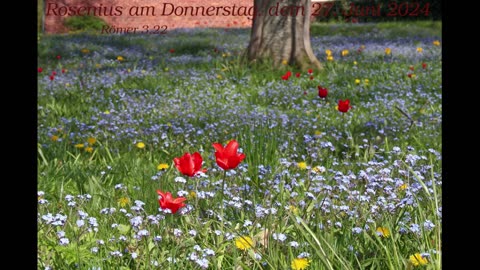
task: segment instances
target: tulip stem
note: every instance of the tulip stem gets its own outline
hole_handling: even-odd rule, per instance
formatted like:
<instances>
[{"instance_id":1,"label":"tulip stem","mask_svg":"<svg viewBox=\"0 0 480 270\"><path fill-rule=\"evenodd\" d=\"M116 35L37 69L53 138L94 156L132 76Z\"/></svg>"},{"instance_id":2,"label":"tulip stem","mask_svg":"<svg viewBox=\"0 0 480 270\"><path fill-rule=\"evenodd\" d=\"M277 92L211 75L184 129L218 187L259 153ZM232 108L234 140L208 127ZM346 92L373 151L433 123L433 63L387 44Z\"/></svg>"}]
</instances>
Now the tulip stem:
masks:
<instances>
[{"instance_id":1,"label":"tulip stem","mask_svg":"<svg viewBox=\"0 0 480 270\"><path fill-rule=\"evenodd\" d=\"M224 204L223 200L224 198L224 194L226 179L226 170L224 170L224 176L222 182L223 180L222 185L222 208Z\"/></svg>"},{"instance_id":2,"label":"tulip stem","mask_svg":"<svg viewBox=\"0 0 480 270\"><path fill-rule=\"evenodd\" d=\"M226 179L226 170L224 170L224 176L222 182L223 180L222 184L221 203L221 209L222 221L222 225L223 223L223 217L224 219L223 215L224 211L223 213L224 207L224 195Z\"/></svg>"}]
</instances>

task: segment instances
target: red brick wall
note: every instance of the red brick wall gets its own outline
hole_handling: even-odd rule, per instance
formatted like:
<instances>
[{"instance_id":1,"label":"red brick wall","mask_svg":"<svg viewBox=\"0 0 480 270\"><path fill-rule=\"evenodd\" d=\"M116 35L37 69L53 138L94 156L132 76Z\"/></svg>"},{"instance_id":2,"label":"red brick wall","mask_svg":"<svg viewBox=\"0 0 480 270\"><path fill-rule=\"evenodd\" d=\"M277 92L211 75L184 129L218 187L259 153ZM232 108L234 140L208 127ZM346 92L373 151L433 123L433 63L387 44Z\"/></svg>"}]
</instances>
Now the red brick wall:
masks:
<instances>
[{"instance_id":1,"label":"red brick wall","mask_svg":"<svg viewBox=\"0 0 480 270\"><path fill-rule=\"evenodd\" d=\"M233 27L251 27L252 21L245 16L236 16L232 15L226 16L204 16L200 15L196 16L187 15L177 16L173 14L168 16L161 16L164 3L172 3L177 7L194 6L192 7L201 6L207 8L211 6L228 6L233 8L234 4L238 10L239 6L253 7L253 0L198 0L194 1L190 0L166 0L162 1L156 0L45 0L45 32L50 33L60 33L68 31L63 24L64 19L69 15L61 16L66 9L60 7L73 8L83 6L107 7L109 12L110 7L123 7L121 16L98 16L103 19L111 26L119 27L123 28L128 27L137 27L141 30L147 24L151 30L156 25L165 25L169 28L166 31L177 28L208 27L220 27L224 28ZM155 16L150 15L138 16L129 16L129 9L134 6L143 7L150 6L155 6ZM50 10L49 14L46 13Z\"/></svg>"}]
</instances>

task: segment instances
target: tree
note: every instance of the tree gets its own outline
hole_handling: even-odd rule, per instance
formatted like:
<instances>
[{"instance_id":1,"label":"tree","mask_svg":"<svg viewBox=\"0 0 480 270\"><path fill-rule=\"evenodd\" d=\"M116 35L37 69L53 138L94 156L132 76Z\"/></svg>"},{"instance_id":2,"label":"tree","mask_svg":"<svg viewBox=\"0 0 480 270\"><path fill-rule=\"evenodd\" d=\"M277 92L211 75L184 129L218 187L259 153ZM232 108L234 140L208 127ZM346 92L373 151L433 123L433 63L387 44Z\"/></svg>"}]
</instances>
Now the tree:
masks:
<instances>
[{"instance_id":1,"label":"tree","mask_svg":"<svg viewBox=\"0 0 480 270\"><path fill-rule=\"evenodd\" d=\"M313 53L310 42L310 26L311 0L254 0L254 6L255 14L253 18L253 22L250 41L247 51L247 56L250 61L261 61L267 59L272 60L274 67L278 67L286 60L288 64L297 66L303 70L310 68L321 70L322 65Z\"/></svg>"}]
</instances>

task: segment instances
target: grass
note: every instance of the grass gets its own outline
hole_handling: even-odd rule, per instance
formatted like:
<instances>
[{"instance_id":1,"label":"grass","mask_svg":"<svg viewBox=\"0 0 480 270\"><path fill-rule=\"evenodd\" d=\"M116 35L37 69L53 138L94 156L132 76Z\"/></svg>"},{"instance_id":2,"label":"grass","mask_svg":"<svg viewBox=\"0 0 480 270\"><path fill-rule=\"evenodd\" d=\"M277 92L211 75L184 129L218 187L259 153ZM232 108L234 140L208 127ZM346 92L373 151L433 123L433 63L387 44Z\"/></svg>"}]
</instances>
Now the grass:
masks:
<instances>
[{"instance_id":1,"label":"grass","mask_svg":"<svg viewBox=\"0 0 480 270\"><path fill-rule=\"evenodd\" d=\"M200 29L171 31L160 37L133 35L110 36L81 33L65 35L43 35L39 36L38 114L38 269L290 269L293 259L307 258L309 269L441 269L441 207L442 203L441 130L441 47L433 44L441 38L441 22L410 22L369 24L321 24L312 26L312 48L326 68L322 73L300 73L287 66L275 71L262 66L244 66L242 56L248 42L249 30ZM236 169L225 171L217 165L212 142L226 143L236 139L246 157ZM186 153L200 152L206 172L204 176L183 177L172 161ZM157 190L172 193L174 197L186 197L186 205L173 215L160 208ZM347 113L334 109L340 99L349 99L352 107ZM317 85L328 88L327 99L319 99ZM413 256L421 253L428 263L416 266ZM326 61L326 49L332 50L334 61ZM289 70L294 73L288 81L280 78ZM248 237L252 239L252 245L237 246ZM158 164L168 164L167 170L157 170ZM137 142L144 142L145 148L137 148Z\"/></svg>"}]
</instances>

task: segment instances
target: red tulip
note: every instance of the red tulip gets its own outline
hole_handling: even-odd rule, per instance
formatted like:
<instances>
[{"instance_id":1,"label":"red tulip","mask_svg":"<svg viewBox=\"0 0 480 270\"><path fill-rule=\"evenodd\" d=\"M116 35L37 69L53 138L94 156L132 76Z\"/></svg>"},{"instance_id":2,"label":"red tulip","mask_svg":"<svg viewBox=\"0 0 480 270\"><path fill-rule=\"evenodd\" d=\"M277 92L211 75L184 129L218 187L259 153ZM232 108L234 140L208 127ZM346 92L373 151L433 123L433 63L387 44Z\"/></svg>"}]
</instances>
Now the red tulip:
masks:
<instances>
[{"instance_id":1,"label":"red tulip","mask_svg":"<svg viewBox=\"0 0 480 270\"><path fill-rule=\"evenodd\" d=\"M183 203L183 202L187 199L183 197L173 198L171 193L167 192L165 193L159 190L157 190L157 194L161 196L161 198L159 198L159 203L161 208L164 209L170 209L172 213L173 214L174 214L181 208L187 205Z\"/></svg>"},{"instance_id":2,"label":"red tulip","mask_svg":"<svg viewBox=\"0 0 480 270\"><path fill-rule=\"evenodd\" d=\"M427 64L423 62L422 64L422 68L425 69L427 68Z\"/></svg>"},{"instance_id":3,"label":"red tulip","mask_svg":"<svg viewBox=\"0 0 480 270\"><path fill-rule=\"evenodd\" d=\"M174 49L170 49L169 51L170 53L174 53L176 51Z\"/></svg>"},{"instance_id":4,"label":"red tulip","mask_svg":"<svg viewBox=\"0 0 480 270\"><path fill-rule=\"evenodd\" d=\"M410 66L409 69L412 71L414 71L414 66Z\"/></svg>"},{"instance_id":5,"label":"red tulip","mask_svg":"<svg viewBox=\"0 0 480 270\"><path fill-rule=\"evenodd\" d=\"M56 76L53 75L49 76L50 80L53 81L55 77Z\"/></svg>"},{"instance_id":6,"label":"red tulip","mask_svg":"<svg viewBox=\"0 0 480 270\"><path fill-rule=\"evenodd\" d=\"M59 55L56 56L57 59L61 59L61 56Z\"/></svg>"},{"instance_id":7,"label":"red tulip","mask_svg":"<svg viewBox=\"0 0 480 270\"><path fill-rule=\"evenodd\" d=\"M345 113L351 108L349 99L344 100L346 101L339 100L338 105L338 110L341 112Z\"/></svg>"},{"instance_id":8,"label":"red tulip","mask_svg":"<svg viewBox=\"0 0 480 270\"><path fill-rule=\"evenodd\" d=\"M216 152L215 151L216 161L217 165L221 167L222 169L227 170L236 168L240 162L242 162L245 157L245 153L237 153L239 145L236 140L231 140L225 148L219 143L214 143L213 146L215 148Z\"/></svg>"},{"instance_id":9,"label":"red tulip","mask_svg":"<svg viewBox=\"0 0 480 270\"><path fill-rule=\"evenodd\" d=\"M298 79L299 78L301 74L297 72L295 75Z\"/></svg>"},{"instance_id":10,"label":"red tulip","mask_svg":"<svg viewBox=\"0 0 480 270\"><path fill-rule=\"evenodd\" d=\"M308 74L312 74L313 73L313 69L308 69Z\"/></svg>"},{"instance_id":11,"label":"red tulip","mask_svg":"<svg viewBox=\"0 0 480 270\"><path fill-rule=\"evenodd\" d=\"M314 78L314 76L310 76L310 80L313 80Z\"/></svg>"},{"instance_id":12,"label":"red tulip","mask_svg":"<svg viewBox=\"0 0 480 270\"><path fill-rule=\"evenodd\" d=\"M281 77L283 81L284 80L288 80L292 73L290 72L292 71L288 71Z\"/></svg>"},{"instance_id":13,"label":"red tulip","mask_svg":"<svg viewBox=\"0 0 480 270\"><path fill-rule=\"evenodd\" d=\"M64 69L62 69L61 72L64 73L67 71Z\"/></svg>"},{"instance_id":14,"label":"red tulip","mask_svg":"<svg viewBox=\"0 0 480 270\"><path fill-rule=\"evenodd\" d=\"M203 160L201 156L198 152L196 152L191 155L190 153L185 153L182 157L176 158L173 160L177 169L183 174L188 176L191 177L195 176L197 173L202 172L206 172L206 169L201 169L201 167Z\"/></svg>"},{"instance_id":15,"label":"red tulip","mask_svg":"<svg viewBox=\"0 0 480 270\"><path fill-rule=\"evenodd\" d=\"M321 98L326 98L328 94L328 89L326 88L320 87L322 86L317 86L318 88L318 96Z\"/></svg>"},{"instance_id":16,"label":"red tulip","mask_svg":"<svg viewBox=\"0 0 480 270\"><path fill-rule=\"evenodd\" d=\"M52 71L51 75L54 76L57 74L56 71Z\"/></svg>"},{"instance_id":17,"label":"red tulip","mask_svg":"<svg viewBox=\"0 0 480 270\"><path fill-rule=\"evenodd\" d=\"M38 73L41 73L43 70L43 68L39 67L37 69Z\"/></svg>"}]
</instances>

